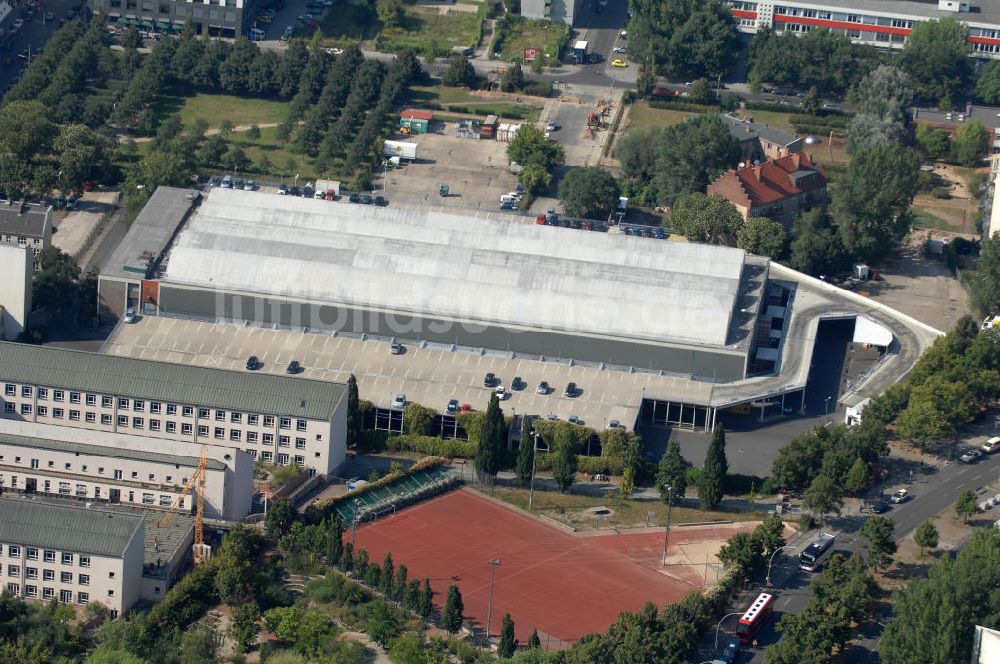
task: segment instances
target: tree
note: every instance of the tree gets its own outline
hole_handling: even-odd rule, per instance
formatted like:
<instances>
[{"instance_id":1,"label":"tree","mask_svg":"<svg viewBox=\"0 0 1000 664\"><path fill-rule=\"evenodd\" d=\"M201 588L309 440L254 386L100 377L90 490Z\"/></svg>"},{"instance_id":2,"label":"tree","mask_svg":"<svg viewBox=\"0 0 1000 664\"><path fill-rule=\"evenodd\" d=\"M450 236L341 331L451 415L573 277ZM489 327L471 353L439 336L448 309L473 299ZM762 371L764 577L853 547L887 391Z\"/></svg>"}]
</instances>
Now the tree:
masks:
<instances>
[{"instance_id":1,"label":"tree","mask_svg":"<svg viewBox=\"0 0 1000 664\"><path fill-rule=\"evenodd\" d=\"M994 105L1000 103L1000 62L991 60L983 66L975 87L975 93L980 102L990 105Z\"/></svg>"},{"instance_id":2,"label":"tree","mask_svg":"<svg viewBox=\"0 0 1000 664\"><path fill-rule=\"evenodd\" d=\"M789 263L796 269L814 276L828 275L837 272L849 261L825 211L821 208L815 208L806 212L794 222L790 250Z\"/></svg>"},{"instance_id":3,"label":"tree","mask_svg":"<svg viewBox=\"0 0 1000 664\"><path fill-rule=\"evenodd\" d=\"M755 528L752 534L754 538L758 540L762 548L764 557L769 557L775 552L785 546L784 531L784 524L779 516L775 514L766 517L759 526Z\"/></svg>"},{"instance_id":4,"label":"tree","mask_svg":"<svg viewBox=\"0 0 1000 664\"><path fill-rule=\"evenodd\" d=\"M535 456L534 447L534 437L529 435L526 439L522 434L516 462L516 472L519 479L523 484L527 484L532 478L534 471Z\"/></svg>"},{"instance_id":5,"label":"tree","mask_svg":"<svg viewBox=\"0 0 1000 664\"><path fill-rule=\"evenodd\" d=\"M717 114L705 114L690 118L661 132L656 147L656 166L653 180L656 202L661 205L672 205L681 196L705 190L709 182L727 169L735 166L740 159L741 153L738 140L732 136L728 128Z\"/></svg>"},{"instance_id":6,"label":"tree","mask_svg":"<svg viewBox=\"0 0 1000 664\"><path fill-rule=\"evenodd\" d=\"M750 253L775 259L779 257L785 249L786 233L784 226L780 223L767 217L751 217L747 222L739 226L736 235L736 246Z\"/></svg>"},{"instance_id":7,"label":"tree","mask_svg":"<svg viewBox=\"0 0 1000 664\"><path fill-rule=\"evenodd\" d=\"M910 579L906 586L892 595L893 619L886 622L879 648L882 662L886 664L906 664L913 661L928 664L946 664L971 661L975 625L994 624L998 603L996 590L1000 585L1000 567L996 563L997 552L1000 547L1000 533L991 528L975 532L969 542L954 557L948 556L932 567L927 579Z\"/></svg>"},{"instance_id":8,"label":"tree","mask_svg":"<svg viewBox=\"0 0 1000 664\"><path fill-rule=\"evenodd\" d=\"M291 528L296 519L297 515L295 508L292 502L285 498L278 498L271 503L265 517L265 528L267 533L270 538L276 541L281 539Z\"/></svg>"},{"instance_id":9,"label":"tree","mask_svg":"<svg viewBox=\"0 0 1000 664\"><path fill-rule=\"evenodd\" d=\"M388 646L391 640L397 636L400 630L396 614L382 598L376 600L370 605L364 631L377 643L384 648Z\"/></svg>"},{"instance_id":10,"label":"tree","mask_svg":"<svg viewBox=\"0 0 1000 664\"><path fill-rule=\"evenodd\" d=\"M636 488L635 471L632 467L626 467L623 471L619 486L619 494L622 499L627 500L631 497Z\"/></svg>"},{"instance_id":11,"label":"tree","mask_svg":"<svg viewBox=\"0 0 1000 664\"><path fill-rule=\"evenodd\" d=\"M817 114L820 108L821 99L816 86L811 86L801 101L802 113L813 115Z\"/></svg>"},{"instance_id":12,"label":"tree","mask_svg":"<svg viewBox=\"0 0 1000 664\"><path fill-rule=\"evenodd\" d=\"M529 192L535 194L542 193L550 188L552 180L552 175L544 166L538 163L530 163L525 165L518 175L518 182Z\"/></svg>"},{"instance_id":13,"label":"tree","mask_svg":"<svg viewBox=\"0 0 1000 664\"><path fill-rule=\"evenodd\" d=\"M201 624L195 624L183 633L180 645L180 664L212 664L216 661L217 645L214 634L205 626Z\"/></svg>"},{"instance_id":14,"label":"tree","mask_svg":"<svg viewBox=\"0 0 1000 664\"><path fill-rule=\"evenodd\" d=\"M619 193L617 181L605 170L596 166L571 169L563 178L559 186L559 197L568 215L579 217L603 219L616 209Z\"/></svg>"},{"instance_id":15,"label":"tree","mask_svg":"<svg viewBox=\"0 0 1000 664\"><path fill-rule=\"evenodd\" d=\"M348 379L347 384L348 395L347 408L347 427L348 441L356 444L360 441L362 428L362 413L360 409L360 404L357 381L355 375L351 374Z\"/></svg>"},{"instance_id":16,"label":"tree","mask_svg":"<svg viewBox=\"0 0 1000 664\"><path fill-rule=\"evenodd\" d=\"M492 483L501 466L505 442L505 426L502 411L500 407L498 397L492 394L484 417L474 460L478 479L481 485L487 481Z\"/></svg>"},{"instance_id":17,"label":"tree","mask_svg":"<svg viewBox=\"0 0 1000 664\"><path fill-rule=\"evenodd\" d=\"M835 660L831 653L837 640L837 630L836 619L820 607L810 605L807 609L798 613L790 613L785 615L778 621L777 628L781 635L781 639L766 648L766 661L770 664L797 664L804 661L819 664L832 664Z\"/></svg>"},{"instance_id":18,"label":"tree","mask_svg":"<svg viewBox=\"0 0 1000 664\"><path fill-rule=\"evenodd\" d=\"M541 641L536 628L529 637L528 644L528 649L541 649Z\"/></svg>"},{"instance_id":19,"label":"tree","mask_svg":"<svg viewBox=\"0 0 1000 664\"><path fill-rule=\"evenodd\" d=\"M247 136L251 141L256 142L260 140L261 136L261 131L259 126L256 122L250 125L250 126L247 132Z\"/></svg>"},{"instance_id":20,"label":"tree","mask_svg":"<svg viewBox=\"0 0 1000 664\"><path fill-rule=\"evenodd\" d=\"M427 619L429 618L433 610L433 592L430 585L429 578L425 577L421 594L419 600L418 613L422 618Z\"/></svg>"},{"instance_id":21,"label":"tree","mask_svg":"<svg viewBox=\"0 0 1000 664\"><path fill-rule=\"evenodd\" d=\"M545 136L541 129L531 124L521 125L521 128L507 146L506 153L509 161L526 167L530 164L537 164L547 171L565 162L565 154L561 145Z\"/></svg>"},{"instance_id":22,"label":"tree","mask_svg":"<svg viewBox=\"0 0 1000 664\"><path fill-rule=\"evenodd\" d=\"M245 603L234 608L232 612L231 634L239 652L247 652L256 640L259 633L259 627L257 622L260 617L260 611L255 603Z\"/></svg>"},{"instance_id":23,"label":"tree","mask_svg":"<svg viewBox=\"0 0 1000 664\"><path fill-rule=\"evenodd\" d=\"M520 62L515 61L501 76L500 85L501 89L506 92L512 92L516 90L520 90L524 84L524 76Z\"/></svg>"},{"instance_id":24,"label":"tree","mask_svg":"<svg viewBox=\"0 0 1000 664\"><path fill-rule=\"evenodd\" d=\"M445 607L442 616L442 625L449 633L457 633L461 628L464 618L463 614L464 608L461 593L456 585L450 585L448 592Z\"/></svg>"},{"instance_id":25,"label":"tree","mask_svg":"<svg viewBox=\"0 0 1000 664\"><path fill-rule=\"evenodd\" d=\"M676 438L671 438L668 443L667 448L658 465L656 479L658 491L662 501L666 503L671 499L674 505L682 502L686 491L686 475L687 463L681 455L680 444Z\"/></svg>"},{"instance_id":26,"label":"tree","mask_svg":"<svg viewBox=\"0 0 1000 664\"><path fill-rule=\"evenodd\" d=\"M852 159L846 173L833 193L831 212L840 240L851 255L859 260L872 261L893 251L909 230L910 218L907 212L912 201L919 188L920 156L915 150L892 143L888 143L858 150Z\"/></svg>"},{"instance_id":27,"label":"tree","mask_svg":"<svg viewBox=\"0 0 1000 664\"><path fill-rule=\"evenodd\" d=\"M839 514L843 504L843 500L840 490L828 476L822 474L815 477L803 495L803 506L811 511L822 519L828 514L833 513Z\"/></svg>"},{"instance_id":28,"label":"tree","mask_svg":"<svg viewBox=\"0 0 1000 664\"><path fill-rule=\"evenodd\" d=\"M693 193L679 197L671 210L667 220L672 227L677 229L691 241L734 246L736 243L737 233L743 225L742 215L732 203L718 194L707 195L700 193Z\"/></svg>"},{"instance_id":29,"label":"tree","mask_svg":"<svg viewBox=\"0 0 1000 664\"><path fill-rule=\"evenodd\" d=\"M449 61L449 67L442 77L442 82L445 86L456 87L467 87L471 88L475 86L476 73L471 63L466 56L459 54L454 54Z\"/></svg>"},{"instance_id":30,"label":"tree","mask_svg":"<svg viewBox=\"0 0 1000 664\"><path fill-rule=\"evenodd\" d=\"M690 0L669 3L641 0L631 5L634 11L629 27L630 52L641 55L650 71L673 78L706 76L713 80L724 74L739 48L739 41L729 9L716 0L698 2Z\"/></svg>"},{"instance_id":31,"label":"tree","mask_svg":"<svg viewBox=\"0 0 1000 664\"><path fill-rule=\"evenodd\" d=\"M969 517L975 514L978 510L976 495L972 490L966 490L960 495L955 504L955 509L956 515L963 519L963 522L968 522Z\"/></svg>"},{"instance_id":32,"label":"tree","mask_svg":"<svg viewBox=\"0 0 1000 664\"><path fill-rule=\"evenodd\" d=\"M917 124L915 135L917 143L921 149L928 157L935 158L941 158L947 156L951 150L951 140L946 132L926 124Z\"/></svg>"},{"instance_id":33,"label":"tree","mask_svg":"<svg viewBox=\"0 0 1000 664\"><path fill-rule=\"evenodd\" d=\"M380 580L380 591L387 596L391 595L394 582L394 565L391 552L387 551L384 558Z\"/></svg>"},{"instance_id":34,"label":"tree","mask_svg":"<svg viewBox=\"0 0 1000 664\"><path fill-rule=\"evenodd\" d=\"M572 439L568 439L560 442L557 446L555 459L553 460L552 469L553 478L561 492L565 493L575 481L578 464L576 445Z\"/></svg>"},{"instance_id":35,"label":"tree","mask_svg":"<svg viewBox=\"0 0 1000 664\"><path fill-rule=\"evenodd\" d=\"M897 67L890 65L881 65L870 72L859 84L856 92L857 104L857 112L848 125L847 131L849 151L853 154L860 149L886 143L899 143L905 141L908 133L909 109L913 99L913 85L908 75Z\"/></svg>"},{"instance_id":36,"label":"tree","mask_svg":"<svg viewBox=\"0 0 1000 664\"><path fill-rule=\"evenodd\" d=\"M721 501L728 468L725 450L725 427L721 424L716 424L710 444L707 451L703 469L699 483L699 502L703 510L714 510Z\"/></svg>"},{"instance_id":37,"label":"tree","mask_svg":"<svg viewBox=\"0 0 1000 664\"><path fill-rule=\"evenodd\" d=\"M901 66L910 76L913 81L917 95L923 99L937 103L943 107L955 99L965 87L971 75L972 61L969 57L971 47L967 40L968 28L952 17L916 22L898 59Z\"/></svg>"},{"instance_id":38,"label":"tree","mask_svg":"<svg viewBox=\"0 0 1000 664\"><path fill-rule=\"evenodd\" d=\"M762 542L750 533L738 533L728 539L726 543L720 549L717 557L727 568L738 571L741 576L749 576L759 568L764 558L764 551Z\"/></svg>"},{"instance_id":39,"label":"tree","mask_svg":"<svg viewBox=\"0 0 1000 664\"><path fill-rule=\"evenodd\" d=\"M499 643L497 653L500 658L508 658L513 657L517 646L515 638L515 627L513 619L509 613L505 613L503 617Z\"/></svg>"},{"instance_id":40,"label":"tree","mask_svg":"<svg viewBox=\"0 0 1000 664\"><path fill-rule=\"evenodd\" d=\"M990 133L979 120L973 119L960 125L956 130L953 145L955 157L959 162L969 167L977 165L989 151L990 139Z\"/></svg>"},{"instance_id":41,"label":"tree","mask_svg":"<svg viewBox=\"0 0 1000 664\"><path fill-rule=\"evenodd\" d=\"M848 494L857 495L867 486L869 479L869 468L867 463L859 457L855 459L845 478L844 489Z\"/></svg>"},{"instance_id":42,"label":"tree","mask_svg":"<svg viewBox=\"0 0 1000 664\"><path fill-rule=\"evenodd\" d=\"M433 409L428 408L416 403L409 403L404 408L402 425L405 432L410 435L425 436L430 434L434 426L435 419L437 414Z\"/></svg>"},{"instance_id":43,"label":"tree","mask_svg":"<svg viewBox=\"0 0 1000 664\"><path fill-rule=\"evenodd\" d=\"M914 543L923 550L930 549L937 547L939 540L939 534L937 529L930 519L925 519L916 529L914 533Z\"/></svg>"},{"instance_id":44,"label":"tree","mask_svg":"<svg viewBox=\"0 0 1000 664\"><path fill-rule=\"evenodd\" d=\"M713 99L713 95L712 90L707 79L703 78L699 78L692 83L689 93L689 99L692 103L701 104L709 104Z\"/></svg>"},{"instance_id":45,"label":"tree","mask_svg":"<svg viewBox=\"0 0 1000 664\"><path fill-rule=\"evenodd\" d=\"M949 380L948 376L936 373L911 389L908 404L896 418L897 436L916 442L924 450L929 443L946 441L962 426L971 421L975 410L974 396L968 385L963 382Z\"/></svg>"},{"instance_id":46,"label":"tree","mask_svg":"<svg viewBox=\"0 0 1000 664\"><path fill-rule=\"evenodd\" d=\"M859 533L867 539L868 562L876 569L887 566L891 561L891 556L898 550L893 536L895 524L891 519L881 516L872 516L865 520Z\"/></svg>"}]
</instances>

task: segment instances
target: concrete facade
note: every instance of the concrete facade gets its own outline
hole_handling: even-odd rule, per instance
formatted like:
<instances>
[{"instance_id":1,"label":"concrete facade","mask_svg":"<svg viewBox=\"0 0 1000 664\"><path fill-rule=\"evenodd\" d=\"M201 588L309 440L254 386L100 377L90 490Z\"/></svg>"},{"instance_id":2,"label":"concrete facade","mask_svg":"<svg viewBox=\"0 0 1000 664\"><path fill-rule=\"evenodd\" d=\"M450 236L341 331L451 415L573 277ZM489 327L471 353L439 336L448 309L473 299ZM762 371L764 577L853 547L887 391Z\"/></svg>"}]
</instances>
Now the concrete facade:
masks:
<instances>
[{"instance_id":1,"label":"concrete facade","mask_svg":"<svg viewBox=\"0 0 1000 664\"><path fill-rule=\"evenodd\" d=\"M32 290L33 260L31 250L25 246L0 244L0 339L13 340L27 327L29 314L31 310Z\"/></svg>"},{"instance_id":2,"label":"concrete facade","mask_svg":"<svg viewBox=\"0 0 1000 664\"><path fill-rule=\"evenodd\" d=\"M577 15L582 5L582 0L523 0L521 4L521 16L529 19L548 20L565 23L572 26Z\"/></svg>"},{"instance_id":3,"label":"concrete facade","mask_svg":"<svg viewBox=\"0 0 1000 664\"><path fill-rule=\"evenodd\" d=\"M139 516L115 514L77 507L3 499L0 503L0 575L4 590L18 597L46 601L55 599L63 603L84 606L91 602L99 602L112 611L113 617L129 609L141 596L144 555L143 522Z\"/></svg>"},{"instance_id":4,"label":"concrete facade","mask_svg":"<svg viewBox=\"0 0 1000 664\"><path fill-rule=\"evenodd\" d=\"M82 501L139 506L165 510L176 504L178 510L190 513L195 507L193 493L184 494L183 489L199 463L199 456L187 456L198 449L190 444L158 440L155 452L150 450L149 439L139 436L100 433L50 425L39 425L0 419L0 487L22 493L58 496ZM205 514L207 518L236 521L245 517L250 511L253 476L253 459L248 455L220 446L205 446L208 458L204 495Z\"/></svg>"},{"instance_id":5,"label":"concrete facade","mask_svg":"<svg viewBox=\"0 0 1000 664\"><path fill-rule=\"evenodd\" d=\"M197 34L232 38L245 35L255 17L258 4L255 0L88 0L93 12L106 14L109 21L125 25L136 25L141 29L164 32L180 32L187 20L191 20Z\"/></svg>"}]
</instances>

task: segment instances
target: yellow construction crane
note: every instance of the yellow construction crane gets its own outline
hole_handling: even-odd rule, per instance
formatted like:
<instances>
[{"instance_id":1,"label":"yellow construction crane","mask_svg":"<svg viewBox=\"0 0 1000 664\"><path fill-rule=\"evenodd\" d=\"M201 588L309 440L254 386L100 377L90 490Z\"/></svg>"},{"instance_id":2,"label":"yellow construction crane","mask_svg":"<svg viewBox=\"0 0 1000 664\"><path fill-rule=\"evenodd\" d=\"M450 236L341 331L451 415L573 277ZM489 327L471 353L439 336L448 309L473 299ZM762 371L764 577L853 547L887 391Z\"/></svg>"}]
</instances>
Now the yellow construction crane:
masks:
<instances>
[{"instance_id":1,"label":"yellow construction crane","mask_svg":"<svg viewBox=\"0 0 1000 664\"><path fill-rule=\"evenodd\" d=\"M162 529L168 525L186 496L194 490L196 507L195 514L193 553L195 565L206 561L211 556L211 547L204 544L203 534L204 506L204 498L208 457L207 447L203 446L198 465L195 471L175 498L166 514L157 523L157 528Z\"/></svg>"}]
</instances>

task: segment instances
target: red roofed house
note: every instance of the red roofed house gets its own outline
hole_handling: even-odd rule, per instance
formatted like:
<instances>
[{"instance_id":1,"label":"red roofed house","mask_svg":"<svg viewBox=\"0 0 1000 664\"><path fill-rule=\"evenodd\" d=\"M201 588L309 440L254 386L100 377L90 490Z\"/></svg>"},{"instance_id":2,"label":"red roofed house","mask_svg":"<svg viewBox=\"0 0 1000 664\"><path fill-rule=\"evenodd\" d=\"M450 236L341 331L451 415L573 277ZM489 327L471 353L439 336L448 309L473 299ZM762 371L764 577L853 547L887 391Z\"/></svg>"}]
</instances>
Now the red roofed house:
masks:
<instances>
[{"instance_id":1,"label":"red roofed house","mask_svg":"<svg viewBox=\"0 0 1000 664\"><path fill-rule=\"evenodd\" d=\"M719 177L708 186L707 193L720 195L734 204L746 220L752 217L766 216L788 225L803 212L825 199L827 178L823 167L812 163L808 154L799 152L768 160L760 165L745 166L735 170L731 169Z\"/></svg>"}]
</instances>

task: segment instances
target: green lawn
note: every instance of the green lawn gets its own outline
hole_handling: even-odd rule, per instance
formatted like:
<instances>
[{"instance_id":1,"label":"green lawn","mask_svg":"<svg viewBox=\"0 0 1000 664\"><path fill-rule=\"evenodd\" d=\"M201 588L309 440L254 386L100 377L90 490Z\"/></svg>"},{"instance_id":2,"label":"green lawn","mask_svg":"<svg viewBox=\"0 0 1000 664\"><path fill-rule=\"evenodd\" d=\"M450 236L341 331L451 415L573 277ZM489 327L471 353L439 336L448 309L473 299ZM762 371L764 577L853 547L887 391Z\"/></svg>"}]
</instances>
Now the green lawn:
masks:
<instances>
[{"instance_id":1,"label":"green lawn","mask_svg":"<svg viewBox=\"0 0 1000 664\"><path fill-rule=\"evenodd\" d=\"M448 14L440 14L435 7L404 5L404 27L383 29L374 43L379 50L392 51L408 48L425 53L432 50L437 53L448 52L453 46L470 47L476 46L480 32L481 16L477 13L452 11Z\"/></svg>"},{"instance_id":2,"label":"green lawn","mask_svg":"<svg viewBox=\"0 0 1000 664\"><path fill-rule=\"evenodd\" d=\"M471 102L478 102L483 101L476 97L466 88L447 87L442 85L436 85L432 86L410 86L410 97L412 105L417 105L424 102L434 102L442 104L447 104L451 103L464 104Z\"/></svg>"},{"instance_id":3,"label":"green lawn","mask_svg":"<svg viewBox=\"0 0 1000 664\"><path fill-rule=\"evenodd\" d=\"M532 502L532 512L545 515L573 526L578 529L593 529L596 525L596 519L585 511L590 508L601 506L609 508L612 513L601 521L601 528L620 527L641 527L647 524L659 525L665 523L666 507L661 501L622 500L616 497L597 497L535 490ZM760 511L748 512L706 512L696 508L676 505L671 509L671 522L677 524L717 521L753 521L763 519L765 515ZM527 489L508 487L497 487L491 496L526 510L529 493ZM648 512L654 512L650 518Z\"/></svg>"},{"instance_id":4,"label":"green lawn","mask_svg":"<svg viewBox=\"0 0 1000 664\"><path fill-rule=\"evenodd\" d=\"M941 230L952 232L957 230L952 223L926 210L913 206L910 211L914 218L913 223L913 227L926 229Z\"/></svg>"},{"instance_id":5,"label":"green lawn","mask_svg":"<svg viewBox=\"0 0 1000 664\"><path fill-rule=\"evenodd\" d=\"M277 128L261 128L261 139L251 142L246 132L235 132L228 137L228 142L239 145L252 161L253 165L248 173L253 173L265 179L271 178L300 176L300 181L332 176L336 179L335 174L318 174L314 171L311 158L304 154L297 154L288 149L287 145L278 141L277 136ZM265 154L271 163L271 167L268 173L261 173L257 166Z\"/></svg>"},{"instance_id":6,"label":"green lawn","mask_svg":"<svg viewBox=\"0 0 1000 664\"><path fill-rule=\"evenodd\" d=\"M197 120L204 119L210 128L217 128L222 120L228 120L237 126L241 125L279 123L287 116L288 102L238 97L237 96L199 93L186 97L166 97L162 105L166 108L178 113L185 126L193 126Z\"/></svg>"},{"instance_id":7,"label":"green lawn","mask_svg":"<svg viewBox=\"0 0 1000 664\"><path fill-rule=\"evenodd\" d=\"M697 113L653 108L645 101L637 101L631 105L628 128L636 128L653 126L658 127L668 127L679 123Z\"/></svg>"},{"instance_id":8,"label":"green lawn","mask_svg":"<svg viewBox=\"0 0 1000 664\"><path fill-rule=\"evenodd\" d=\"M531 122L536 121L541 111L540 107L531 105L499 102L474 96L468 89L437 86L412 86L406 105L419 108L427 104L438 104L459 117L483 116L493 114L503 117ZM436 119L447 121L448 113L436 115Z\"/></svg>"},{"instance_id":9,"label":"green lawn","mask_svg":"<svg viewBox=\"0 0 1000 664\"><path fill-rule=\"evenodd\" d=\"M564 38L567 28L565 24L541 20L526 20L520 22L512 27L504 41L501 51L503 59L510 60L522 58L524 49L529 48L539 48L546 57L554 58L558 57L557 48L560 40Z\"/></svg>"}]
</instances>

